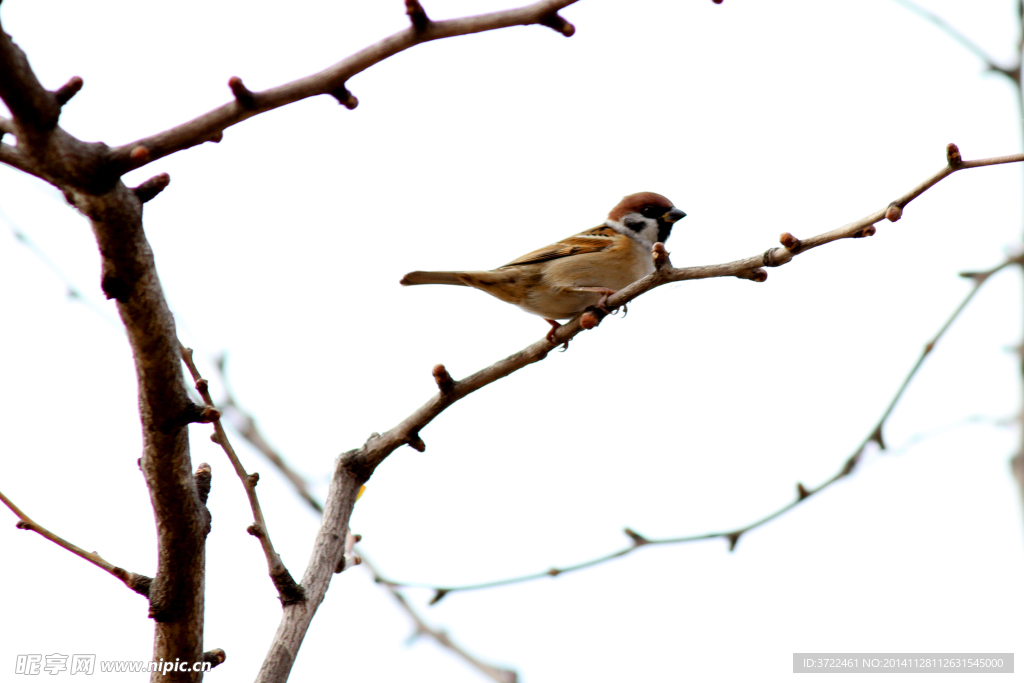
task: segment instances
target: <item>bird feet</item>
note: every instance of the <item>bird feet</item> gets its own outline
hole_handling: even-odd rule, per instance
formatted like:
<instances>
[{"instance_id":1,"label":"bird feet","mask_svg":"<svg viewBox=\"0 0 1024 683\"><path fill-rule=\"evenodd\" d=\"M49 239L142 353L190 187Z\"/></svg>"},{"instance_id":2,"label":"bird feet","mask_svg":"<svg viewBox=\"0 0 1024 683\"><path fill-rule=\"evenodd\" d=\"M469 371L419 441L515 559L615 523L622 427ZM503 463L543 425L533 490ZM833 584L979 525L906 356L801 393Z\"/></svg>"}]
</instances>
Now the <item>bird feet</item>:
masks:
<instances>
[{"instance_id":1,"label":"bird feet","mask_svg":"<svg viewBox=\"0 0 1024 683\"><path fill-rule=\"evenodd\" d=\"M547 333L546 338L549 343L554 343L554 336L557 330L561 327L560 323L554 320L545 318L545 321L551 325L551 330Z\"/></svg>"},{"instance_id":2,"label":"bird feet","mask_svg":"<svg viewBox=\"0 0 1024 683\"><path fill-rule=\"evenodd\" d=\"M607 308L607 302L609 297L617 293L618 291L603 287L572 287L569 291L582 292L590 292L599 293L602 295L597 304L596 303L596 308L607 314L611 314L613 312Z\"/></svg>"},{"instance_id":3,"label":"bird feet","mask_svg":"<svg viewBox=\"0 0 1024 683\"><path fill-rule=\"evenodd\" d=\"M544 320L552 326L550 331L547 333L546 338L548 342L552 344L556 344L554 336L557 331L561 326L561 324L554 320L545 318ZM569 342L566 341L563 346L563 351L568 349Z\"/></svg>"}]
</instances>

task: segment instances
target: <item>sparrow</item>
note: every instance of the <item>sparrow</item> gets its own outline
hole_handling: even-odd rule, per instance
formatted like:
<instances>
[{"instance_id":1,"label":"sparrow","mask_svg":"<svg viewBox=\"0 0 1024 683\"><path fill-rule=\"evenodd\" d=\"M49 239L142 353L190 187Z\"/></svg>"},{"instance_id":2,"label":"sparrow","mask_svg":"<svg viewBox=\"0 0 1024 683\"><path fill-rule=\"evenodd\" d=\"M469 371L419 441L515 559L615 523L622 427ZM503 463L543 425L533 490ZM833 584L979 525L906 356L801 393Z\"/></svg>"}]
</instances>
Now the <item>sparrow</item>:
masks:
<instances>
[{"instance_id":1,"label":"sparrow","mask_svg":"<svg viewBox=\"0 0 1024 683\"><path fill-rule=\"evenodd\" d=\"M655 243L667 241L674 224L687 215L664 196L649 191L625 196L611 211L603 224L524 255L496 269L480 271L416 271L406 274L400 281L401 285L443 284L473 287L545 319L552 327L546 338L551 342L561 320L567 320L592 307L608 312L606 305L610 295L654 271L652 248Z\"/></svg>"}]
</instances>

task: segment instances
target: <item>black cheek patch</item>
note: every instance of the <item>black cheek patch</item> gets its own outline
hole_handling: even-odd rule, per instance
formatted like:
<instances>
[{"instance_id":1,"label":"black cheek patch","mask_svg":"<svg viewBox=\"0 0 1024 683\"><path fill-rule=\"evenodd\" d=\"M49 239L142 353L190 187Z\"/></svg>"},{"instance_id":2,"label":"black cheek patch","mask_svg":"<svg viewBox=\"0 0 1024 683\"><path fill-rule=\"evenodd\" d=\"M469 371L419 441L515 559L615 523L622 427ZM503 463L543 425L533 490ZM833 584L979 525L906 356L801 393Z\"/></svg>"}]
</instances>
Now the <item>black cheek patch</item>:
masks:
<instances>
[{"instance_id":1,"label":"black cheek patch","mask_svg":"<svg viewBox=\"0 0 1024 683\"><path fill-rule=\"evenodd\" d=\"M624 220L624 225L628 228L636 232L641 231L647 224L645 220L629 217Z\"/></svg>"}]
</instances>

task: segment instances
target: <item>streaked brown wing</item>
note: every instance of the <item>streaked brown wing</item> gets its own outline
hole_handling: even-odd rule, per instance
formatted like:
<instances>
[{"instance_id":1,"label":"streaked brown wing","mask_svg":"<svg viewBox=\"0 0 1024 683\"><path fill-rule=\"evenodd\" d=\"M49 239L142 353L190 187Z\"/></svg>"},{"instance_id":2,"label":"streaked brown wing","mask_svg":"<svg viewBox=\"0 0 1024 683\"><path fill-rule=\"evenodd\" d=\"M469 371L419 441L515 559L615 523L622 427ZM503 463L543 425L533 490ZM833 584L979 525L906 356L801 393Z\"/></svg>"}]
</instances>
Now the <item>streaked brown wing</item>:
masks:
<instances>
[{"instance_id":1,"label":"streaked brown wing","mask_svg":"<svg viewBox=\"0 0 1024 683\"><path fill-rule=\"evenodd\" d=\"M596 227L524 255L501 267L540 263L570 256L604 251L614 245L614 237L617 233L612 229L606 226Z\"/></svg>"}]
</instances>

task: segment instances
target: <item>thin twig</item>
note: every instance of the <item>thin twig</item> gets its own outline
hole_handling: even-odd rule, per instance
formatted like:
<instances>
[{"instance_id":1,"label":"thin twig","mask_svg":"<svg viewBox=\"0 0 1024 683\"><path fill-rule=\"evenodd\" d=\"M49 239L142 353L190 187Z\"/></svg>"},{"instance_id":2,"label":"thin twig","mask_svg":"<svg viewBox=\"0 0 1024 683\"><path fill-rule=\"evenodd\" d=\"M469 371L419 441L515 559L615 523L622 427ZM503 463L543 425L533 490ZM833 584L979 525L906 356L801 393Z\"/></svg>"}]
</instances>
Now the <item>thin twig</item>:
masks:
<instances>
[{"instance_id":1,"label":"thin twig","mask_svg":"<svg viewBox=\"0 0 1024 683\"><path fill-rule=\"evenodd\" d=\"M515 577L459 586L444 586L404 582L378 578L381 583L393 588L423 588L435 591L430 604L434 604L450 593L485 589L522 583L578 571L605 563L627 555L644 546L651 545L673 545L721 538L729 542L729 551L734 550L741 537L790 511L812 496L824 490L852 473L860 463L870 443L874 442L883 450L887 450L882 435L885 424L928 355L974 297L984 283L994 274L1011 265L1024 263L1024 255L1017 255L986 271L962 274L973 280L973 285L967 295L954 310L937 332L924 346L921 353L890 402L867 436L856 448L837 473L816 488L807 489L802 483L796 483L797 497L785 506L749 524L732 530L660 539L650 539L628 528L623 531L632 541L631 545L619 550L572 565ZM910 444L921 440L912 437Z\"/></svg>"},{"instance_id":2,"label":"thin twig","mask_svg":"<svg viewBox=\"0 0 1024 683\"><path fill-rule=\"evenodd\" d=\"M273 448L260 430L254 417L240 407L231 389L225 369L225 355L221 354L216 363L224 394L224 418L228 420L234 430L252 446L265 456L290 482L298 495L315 511L322 514L323 506L311 492L305 479L288 464L278 451Z\"/></svg>"},{"instance_id":3,"label":"thin twig","mask_svg":"<svg viewBox=\"0 0 1024 683\"><path fill-rule=\"evenodd\" d=\"M516 672L489 664L479 659L454 642L446 632L429 625L409 603L405 596L396 587L383 580L375 566L367 559L365 554L360 553L361 562L371 573L375 581L385 587L403 610L410 618L414 622L416 630L414 636L424 635L431 638L444 647L457 655L476 669L498 683L516 683L518 677Z\"/></svg>"},{"instance_id":4,"label":"thin twig","mask_svg":"<svg viewBox=\"0 0 1024 683\"><path fill-rule=\"evenodd\" d=\"M60 279L65 286L68 297L85 305L107 323L123 332L123 326L113 318L102 308L83 293L62 270L46 253L42 248L0 208L0 220L6 224L13 235L19 242L29 250Z\"/></svg>"},{"instance_id":5,"label":"thin twig","mask_svg":"<svg viewBox=\"0 0 1024 683\"><path fill-rule=\"evenodd\" d=\"M655 244L654 257L656 271L619 291L608 299L608 309L619 308L648 291L672 282L730 276L761 282L768 278L764 267L776 267L786 264L798 254L840 239L866 237L875 234L875 223L887 218L892 222L899 220L905 206L944 178L962 169L1024 161L1024 154L969 161L963 161L956 146L950 143L947 147L947 165L905 194L874 213L836 229L801 241L787 232L779 238L782 245L748 258L722 264L684 268L673 268L661 243ZM588 311L574 318L554 331L550 341L546 338L461 380L446 382L435 396L395 427L382 434L373 434L362 447L343 454L340 464L362 482L366 481L378 465L392 452L404 444L422 451L426 446L420 435L421 430L449 406L468 395L526 366L544 359L551 350L570 341L585 328L590 329L606 315L601 311Z\"/></svg>"},{"instance_id":6,"label":"thin twig","mask_svg":"<svg viewBox=\"0 0 1024 683\"><path fill-rule=\"evenodd\" d=\"M352 551L345 567L360 563L370 572L375 582L388 591L413 622L416 634L427 636L442 647L450 650L479 671L499 683L515 683L518 679L516 672L491 665L481 660L453 641L445 631L430 626L410 604L400 591L382 580L380 572L373 563L368 560L364 552ZM311 493L306 482L269 443L260 430L254 417L244 411L238 406L226 377L223 354L217 364L226 398L224 405L230 407L237 418L230 423L243 439L266 456L289 480L298 495L318 513L323 513L323 506ZM360 538L348 532L353 545Z\"/></svg>"},{"instance_id":7,"label":"thin twig","mask_svg":"<svg viewBox=\"0 0 1024 683\"><path fill-rule=\"evenodd\" d=\"M367 559L365 552L355 551L350 554L357 561L346 561L346 567L360 563L370 572L375 582L388 591L413 622L416 634L427 636L442 647L450 650L485 675L499 683L515 683L518 679L516 672L491 665L481 660L453 641L445 631L430 626L397 588L382 580L381 574L375 565ZM269 443L260 431L254 418L239 408L229 387L222 359L217 365L226 397L225 405L230 406L239 419L231 424L249 444L264 454L291 482L297 494L318 513L323 513L322 505L309 490L306 482ZM353 544L359 538L349 532Z\"/></svg>"},{"instance_id":8,"label":"thin twig","mask_svg":"<svg viewBox=\"0 0 1024 683\"><path fill-rule=\"evenodd\" d=\"M117 578L134 591L144 596L148 596L152 578L131 572L108 562L95 552L86 551L51 532L30 518L8 498L0 491L0 499L19 519L16 526L20 529L34 531L59 546L86 560Z\"/></svg>"},{"instance_id":9,"label":"thin twig","mask_svg":"<svg viewBox=\"0 0 1024 683\"><path fill-rule=\"evenodd\" d=\"M297 494L317 513L323 513L322 505L311 492L307 483L269 443L260 430L254 417L240 407L230 387L225 370L225 358L223 354L215 362L225 395L224 406L230 410L225 417L242 438L259 451L291 482ZM450 649L486 675L500 682L516 680L516 673L493 666L478 659L453 642L445 632L430 627L395 588L381 582L382 587L392 594L416 625L417 633L428 636L443 647ZM109 564L98 555L84 551L45 530L27 517L0 493L0 497L24 523L21 528L31 528L120 578L130 587L145 595L151 578L131 573ZM27 247L64 283L71 298L87 304L90 309L110 324L123 330L100 308L92 304L70 279L28 235L0 209L0 220L6 222L13 235ZM365 553L353 554L354 561L347 564L366 564L376 583L380 577L378 570L365 559Z\"/></svg>"},{"instance_id":10,"label":"thin twig","mask_svg":"<svg viewBox=\"0 0 1024 683\"><path fill-rule=\"evenodd\" d=\"M267 560L270 576L278 592L283 606L305 601L305 594L302 586L296 583L273 546L255 489L258 479L258 473L248 474L243 467L226 434L209 391L208 382L202 378L194 363L192 350L181 344L181 357L191 374L197 389L211 413L209 421L214 424L214 432L211 439L222 447L244 487L248 498L255 523L248 528L249 533L259 540Z\"/></svg>"},{"instance_id":11,"label":"thin twig","mask_svg":"<svg viewBox=\"0 0 1024 683\"><path fill-rule=\"evenodd\" d=\"M962 33L939 16L909 0L893 0L898 4L934 24L957 42L983 61L989 70L1002 74L1014 80L1018 78L1020 67L1007 68L1000 65L986 52Z\"/></svg>"},{"instance_id":12,"label":"thin twig","mask_svg":"<svg viewBox=\"0 0 1024 683\"><path fill-rule=\"evenodd\" d=\"M1015 65L1011 67L1001 67L988 55L956 29L940 18L907 0L895 0L900 4L926 19L936 24L950 36L985 62L989 70L999 73L1007 77L1013 84L1019 124L1024 126L1024 84L1022 84L1022 62L1024 50L1024 0L1018 0L1015 4L1016 26L1018 37L1016 46ZM1016 479L1021 497L1024 498L1024 441L1022 441L1011 460L1011 468ZM1024 373L1024 355L1021 356L1020 372Z\"/></svg>"}]
</instances>

